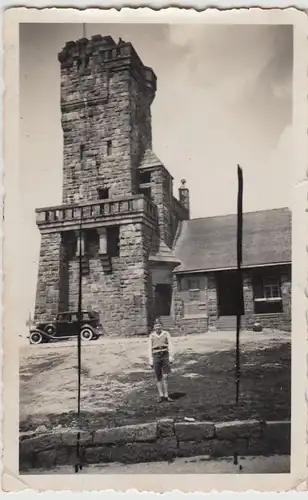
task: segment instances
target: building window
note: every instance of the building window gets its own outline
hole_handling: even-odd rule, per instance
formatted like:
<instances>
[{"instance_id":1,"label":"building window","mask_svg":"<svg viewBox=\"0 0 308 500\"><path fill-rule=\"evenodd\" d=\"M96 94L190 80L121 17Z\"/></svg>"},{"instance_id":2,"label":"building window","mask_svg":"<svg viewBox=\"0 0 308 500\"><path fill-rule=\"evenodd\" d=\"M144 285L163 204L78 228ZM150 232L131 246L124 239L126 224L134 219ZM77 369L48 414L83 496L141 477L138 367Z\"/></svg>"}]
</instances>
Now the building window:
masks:
<instances>
[{"instance_id":1,"label":"building window","mask_svg":"<svg viewBox=\"0 0 308 500\"><path fill-rule=\"evenodd\" d=\"M87 68L89 65L90 60L88 55L85 55L84 60L84 68Z\"/></svg>"},{"instance_id":2,"label":"building window","mask_svg":"<svg viewBox=\"0 0 308 500\"><path fill-rule=\"evenodd\" d=\"M278 276L259 276L254 278L254 310L255 314L260 314L279 313L283 312L282 300L281 293L281 287L280 280Z\"/></svg>"},{"instance_id":3,"label":"building window","mask_svg":"<svg viewBox=\"0 0 308 500\"><path fill-rule=\"evenodd\" d=\"M101 200L108 199L109 197L109 188L99 188L98 191L98 198Z\"/></svg>"},{"instance_id":4,"label":"building window","mask_svg":"<svg viewBox=\"0 0 308 500\"><path fill-rule=\"evenodd\" d=\"M87 55L83 55L83 56L78 58L77 61L77 69L81 71L82 71L88 67L89 63L89 56Z\"/></svg>"},{"instance_id":5,"label":"building window","mask_svg":"<svg viewBox=\"0 0 308 500\"><path fill-rule=\"evenodd\" d=\"M80 160L83 160L85 157L85 146L86 145L82 144L80 146Z\"/></svg>"},{"instance_id":6,"label":"building window","mask_svg":"<svg viewBox=\"0 0 308 500\"><path fill-rule=\"evenodd\" d=\"M111 156L112 154L112 142L111 140L107 140L107 156Z\"/></svg>"},{"instance_id":7,"label":"building window","mask_svg":"<svg viewBox=\"0 0 308 500\"><path fill-rule=\"evenodd\" d=\"M201 299L200 289L190 289L189 292L189 299L192 301L200 301Z\"/></svg>"},{"instance_id":8,"label":"building window","mask_svg":"<svg viewBox=\"0 0 308 500\"><path fill-rule=\"evenodd\" d=\"M143 171L145 172L140 172L139 176L140 184L144 184L151 183L151 172L149 171Z\"/></svg>"},{"instance_id":9,"label":"building window","mask_svg":"<svg viewBox=\"0 0 308 500\"><path fill-rule=\"evenodd\" d=\"M190 275L186 276L182 276L180 280L180 291L199 291L205 289L205 277L203 276Z\"/></svg>"},{"instance_id":10,"label":"building window","mask_svg":"<svg viewBox=\"0 0 308 500\"><path fill-rule=\"evenodd\" d=\"M111 257L118 257L120 253L120 240L119 229L118 225L113 227L108 227L107 230L107 254Z\"/></svg>"}]
</instances>

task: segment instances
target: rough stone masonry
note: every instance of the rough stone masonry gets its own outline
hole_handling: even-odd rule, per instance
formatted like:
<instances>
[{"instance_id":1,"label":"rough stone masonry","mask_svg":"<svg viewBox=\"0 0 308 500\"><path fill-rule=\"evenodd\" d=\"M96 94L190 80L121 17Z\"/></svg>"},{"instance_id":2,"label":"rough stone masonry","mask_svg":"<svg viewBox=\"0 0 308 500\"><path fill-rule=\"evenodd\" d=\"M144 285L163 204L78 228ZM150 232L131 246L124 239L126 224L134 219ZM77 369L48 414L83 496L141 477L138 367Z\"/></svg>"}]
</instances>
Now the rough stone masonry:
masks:
<instances>
[{"instance_id":1,"label":"rough stone masonry","mask_svg":"<svg viewBox=\"0 0 308 500\"><path fill-rule=\"evenodd\" d=\"M172 177L152 151L151 106L156 90L156 77L152 69L143 65L131 44L120 40L117 44L110 36L104 37L98 36L67 43L59 55L61 70L61 105L63 137L63 205L37 209L37 224L42 234L35 311L35 320L48 320L58 312L77 309L79 248L81 248L83 267L83 309L90 305L102 315L104 332L109 335L136 335L147 334L156 314L155 284L154 275L172 276L171 272L178 263L172 254L171 248L180 221L189 218L188 191L184 184L180 190L180 202L173 197Z\"/></svg>"},{"instance_id":2,"label":"rough stone masonry","mask_svg":"<svg viewBox=\"0 0 308 500\"><path fill-rule=\"evenodd\" d=\"M213 457L233 456L236 451L240 456L259 455L290 454L290 421L278 421L261 422L254 420L216 423L212 422L176 422L172 419L167 418L155 422L111 428L80 432L80 441L82 452L82 460L84 464L94 464L106 462L137 463L150 461L171 460L177 457L187 457L201 455L206 455ZM76 444L77 430L65 430L61 432L38 435L29 435L21 436L19 450L20 472L30 471L33 467L52 468L56 465L67 465L76 463Z\"/></svg>"}]
</instances>

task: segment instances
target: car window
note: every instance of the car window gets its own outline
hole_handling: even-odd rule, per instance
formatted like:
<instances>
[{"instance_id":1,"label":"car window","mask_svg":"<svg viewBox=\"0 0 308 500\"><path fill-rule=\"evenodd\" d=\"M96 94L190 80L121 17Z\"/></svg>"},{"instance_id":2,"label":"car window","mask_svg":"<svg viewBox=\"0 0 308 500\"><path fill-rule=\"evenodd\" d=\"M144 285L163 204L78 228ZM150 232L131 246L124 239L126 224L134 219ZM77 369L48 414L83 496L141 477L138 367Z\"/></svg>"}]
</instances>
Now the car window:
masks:
<instances>
[{"instance_id":1,"label":"car window","mask_svg":"<svg viewBox=\"0 0 308 500\"><path fill-rule=\"evenodd\" d=\"M70 314L65 313L63 314L59 314L57 319L62 322L63 321L70 321Z\"/></svg>"},{"instance_id":2,"label":"car window","mask_svg":"<svg viewBox=\"0 0 308 500\"><path fill-rule=\"evenodd\" d=\"M71 316L71 320L75 322L79 321L78 320L78 318L77 314L72 314Z\"/></svg>"}]
</instances>

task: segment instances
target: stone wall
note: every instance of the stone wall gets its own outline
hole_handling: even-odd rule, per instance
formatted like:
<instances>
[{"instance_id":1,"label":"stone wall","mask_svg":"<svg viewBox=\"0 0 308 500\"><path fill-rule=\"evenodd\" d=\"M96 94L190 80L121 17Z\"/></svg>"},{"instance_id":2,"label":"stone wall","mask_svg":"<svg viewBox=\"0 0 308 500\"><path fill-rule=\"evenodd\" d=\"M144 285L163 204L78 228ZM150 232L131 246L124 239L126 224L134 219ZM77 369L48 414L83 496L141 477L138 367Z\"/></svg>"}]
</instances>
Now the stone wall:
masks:
<instances>
[{"instance_id":1,"label":"stone wall","mask_svg":"<svg viewBox=\"0 0 308 500\"><path fill-rule=\"evenodd\" d=\"M212 283L208 277L204 276L204 289L200 290L200 302L190 300L188 291L180 291L180 286L179 279L174 273L173 280L173 302L172 311L178 333L181 334L204 333L208 331L209 323L209 319L208 315L209 311L209 282L210 284L210 305L212 306L213 302L211 300L211 289ZM193 317L190 313L189 306L192 306L191 309L195 309L198 313Z\"/></svg>"},{"instance_id":2,"label":"stone wall","mask_svg":"<svg viewBox=\"0 0 308 500\"><path fill-rule=\"evenodd\" d=\"M59 55L61 66L61 105L64 152L63 181L63 204L78 202L76 196L82 195L82 201L94 201L101 197L112 199L116 197L136 194L139 190L139 176L137 172L145 151L152 148L151 106L156 90L156 77L151 69L143 65L131 44L121 41L117 43L110 37L93 36L90 40L84 39L67 43ZM90 305L100 312L105 333L111 335L146 334L155 314L153 286L148 260L149 252L156 253L160 237L171 248L178 222L184 209L178 202L174 211L172 192L172 177L162 165L152 171L153 198L157 205L158 219L156 226L144 218L142 223L120 223L120 256L111 258L112 273L106 275L96 247L92 246L85 260L89 271L82 276L83 307ZM46 320L59 311L77 309L79 263L70 248L72 242L58 234L43 234L39 270L36 304L36 315ZM102 197L98 191L107 190Z\"/></svg>"},{"instance_id":3,"label":"stone wall","mask_svg":"<svg viewBox=\"0 0 308 500\"><path fill-rule=\"evenodd\" d=\"M154 96L150 93L144 92L144 87L142 78L138 79L135 78L131 79L129 88L130 94L130 108L131 122L133 125L130 130L130 138L131 148L130 153L131 157L132 177L132 189L134 193L138 193L139 185L138 168L142 157L146 149L152 149L152 134L151 111L151 104Z\"/></svg>"},{"instance_id":4,"label":"stone wall","mask_svg":"<svg viewBox=\"0 0 308 500\"><path fill-rule=\"evenodd\" d=\"M94 42L85 39L66 47L59 56L61 63L61 103L64 146L63 189L63 203L71 203L82 185L84 200L94 200L98 198L97 188L109 188L109 197L120 196L137 193L136 171L140 157L145 149L151 145L151 119L150 106L154 97L156 88L156 78L151 69L144 67L131 44L117 44L110 38L97 38Z\"/></svg>"},{"instance_id":5,"label":"stone wall","mask_svg":"<svg viewBox=\"0 0 308 500\"><path fill-rule=\"evenodd\" d=\"M244 320L246 329L252 328L255 321L254 312L254 301L253 286L252 277L251 273L243 272L243 289L244 311Z\"/></svg>"},{"instance_id":6,"label":"stone wall","mask_svg":"<svg viewBox=\"0 0 308 500\"><path fill-rule=\"evenodd\" d=\"M211 326L215 325L218 318L218 304L217 287L217 283L215 275L211 272L208 277L208 288L207 292L208 302L208 310L209 326Z\"/></svg>"},{"instance_id":7,"label":"stone wall","mask_svg":"<svg viewBox=\"0 0 308 500\"><path fill-rule=\"evenodd\" d=\"M65 250L63 247L61 234L57 233L41 234L40 256L38 274L38 281L36 294L35 315L34 313L35 320L47 320L56 315L60 306L65 307L67 304L67 298L65 280L67 276L67 271L65 255Z\"/></svg>"},{"instance_id":8,"label":"stone wall","mask_svg":"<svg viewBox=\"0 0 308 500\"><path fill-rule=\"evenodd\" d=\"M89 273L82 277L83 309L90 305L101 314L101 319L104 333L108 335L143 335L148 333L148 303L150 287L148 282L149 276L147 259L151 243L151 228L141 223L121 224L120 229L120 256L111 258L112 268L112 274L105 273L96 248L89 259ZM78 258L69 261L69 310L76 310L78 301L78 286L79 264Z\"/></svg>"},{"instance_id":9,"label":"stone wall","mask_svg":"<svg viewBox=\"0 0 308 500\"><path fill-rule=\"evenodd\" d=\"M263 328L279 329L285 331L291 331L291 266L285 266L278 271L280 277L282 300L283 312L281 313L255 314L254 309L253 277L253 270L244 272L243 274L244 294L245 327L248 329L252 329L254 322L260 322Z\"/></svg>"},{"instance_id":10,"label":"stone wall","mask_svg":"<svg viewBox=\"0 0 308 500\"><path fill-rule=\"evenodd\" d=\"M208 318L206 317L197 317L193 318L182 318L182 319L178 321L178 325L182 334L199 334L206 333L208 330L209 325Z\"/></svg>"},{"instance_id":11,"label":"stone wall","mask_svg":"<svg viewBox=\"0 0 308 500\"><path fill-rule=\"evenodd\" d=\"M204 455L211 457L233 456L235 452L240 456L259 455L290 454L290 439L291 427L288 421L273 422L245 421L239 421L218 423L210 422L178 422L173 419L164 419L156 422L90 431L80 431L80 438L81 459L84 465L108 462L137 463L150 461L171 460L177 457L186 457ZM20 472L29 472L33 468L52 468L57 465L75 465L76 458L77 431L65 431L51 434L39 435L25 435L20 437L19 456L19 464Z\"/></svg>"},{"instance_id":12,"label":"stone wall","mask_svg":"<svg viewBox=\"0 0 308 500\"><path fill-rule=\"evenodd\" d=\"M284 270L281 276L281 291L282 295L283 315L283 322L284 326L287 331L291 331L292 305L292 286L291 269L291 265L288 269Z\"/></svg>"},{"instance_id":13,"label":"stone wall","mask_svg":"<svg viewBox=\"0 0 308 500\"><path fill-rule=\"evenodd\" d=\"M83 107L73 112L62 112L62 123L64 143L63 186L63 203L74 203L74 195L79 192L79 187L82 186L84 200L93 200L98 199L98 188L109 188L109 197L121 196L132 193L132 183L130 147L130 111L128 81L129 75L127 70L112 75L107 74L109 90L108 97L108 103L93 105L89 111ZM66 77L62 74L62 82L68 80L67 87L73 78L80 79L77 72L75 76L71 71ZM108 154L108 140L112 141L111 148ZM81 94L78 100L82 102L85 95ZM83 153L79 150L83 146Z\"/></svg>"},{"instance_id":14,"label":"stone wall","mask_svg":"<svg viewBox=\"0 0 308 500\"><path fill-rule=\"evenodd\" d=\"M151 188L152 198L157 207L158 213L158 222L160 234L160 237L170 249L172 246L175 234L175 229L176 225L173 225L173 221L172 216L174 215L172 211L172 178L168 171L163 167L158 167L151 172Z\"/></svg>"},{"instance_id":15,"label":"stone wall","mask_svg":"<svg viewBox=\"0 0 308 500\"><path fill-rule=\"evenodd\" d=\"M180 293L179 292L179 280L176 274L174 274L173 276L173 280L172 287L173 285L172 306L172 312L174 319L177 325L181 321L184 316L184 302L182 297Z\"/></svg>"},{"instance_id":16,"label":"stone wall","mask_svg":"<svg viewBox=\"0 0 308 500\"><path fill-rule=\"evenodd\" d=\"M188 295L179 291L178 277L174 274L173 287L173 314L176 325L181 333L202 333L213 327L219 329L219 316L218 297L217 280L214 273L208 273L205 290L200 290L200 298L201 302L205 301L206 308L204 318L200 317L200 314L196 314L195 317L187 316L185 312L190 302ZM245 271L243 273L244 316L242 318L242 327L249 330L252 329L255 322L260 322L263 328L279 329L285 331L291 331L291 272L290 267L276 268L280 275L283 313L260 314L256 314L254 310L253 270Z\"/></svg>"}]
</instances>

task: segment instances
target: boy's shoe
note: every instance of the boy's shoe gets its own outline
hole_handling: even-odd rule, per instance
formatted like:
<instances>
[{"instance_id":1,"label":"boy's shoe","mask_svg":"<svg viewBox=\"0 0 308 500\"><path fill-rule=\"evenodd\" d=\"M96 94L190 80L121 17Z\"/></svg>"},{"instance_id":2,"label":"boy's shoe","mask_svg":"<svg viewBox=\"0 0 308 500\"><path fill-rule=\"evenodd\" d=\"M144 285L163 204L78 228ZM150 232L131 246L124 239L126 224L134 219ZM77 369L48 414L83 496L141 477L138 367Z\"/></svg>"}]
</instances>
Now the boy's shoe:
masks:
<instances>
[{"instance_id":1,"label":"boy's shoe","mask_svg":"<svg viewBox=\"0 0 308 500\"><path fill-rule=\"evenodd\" d=\"M164 397L164 401L167 402L173 402L173 400L168 396L166 397Z\"/></svg>"},{"instance_id":2,"label":"boy's shoe","mask_svg":"<svg viewBox=\"0 0 308 500\"><path fill-rule=\"evenodd\" d=\"M164 397L160 397L157 399L157 403L161 403L165 401L165 398Z\"/></svg>"}]
</instances>

